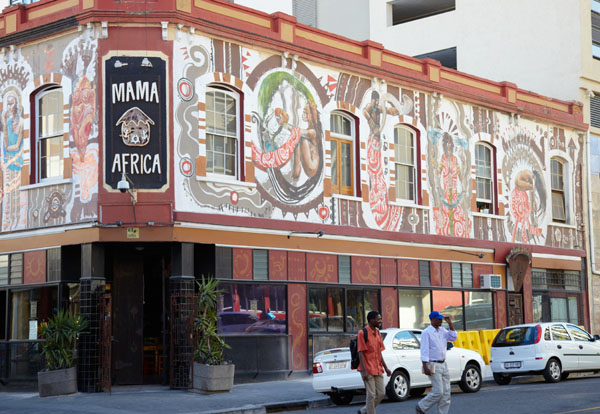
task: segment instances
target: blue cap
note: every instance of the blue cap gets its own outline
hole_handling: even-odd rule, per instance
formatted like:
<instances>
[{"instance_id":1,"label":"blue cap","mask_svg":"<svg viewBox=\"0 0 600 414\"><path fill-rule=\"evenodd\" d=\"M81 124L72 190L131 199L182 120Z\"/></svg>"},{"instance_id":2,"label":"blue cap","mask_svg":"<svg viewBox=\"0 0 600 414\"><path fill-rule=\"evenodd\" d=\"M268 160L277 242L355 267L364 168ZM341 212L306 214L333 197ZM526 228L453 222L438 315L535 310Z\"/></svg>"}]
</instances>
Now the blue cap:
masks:
<instances>
[{"instance_id":1,"label":"blue cap","mask_svg":"<svg viewBox=\"0 0 600 414\"><path fill-rule=\"evenodd\" d=\"M434 311L430 313L429 316L430 319L444 319L444 317L441 313L437 311Z\"/></svg>"}]
</instances>

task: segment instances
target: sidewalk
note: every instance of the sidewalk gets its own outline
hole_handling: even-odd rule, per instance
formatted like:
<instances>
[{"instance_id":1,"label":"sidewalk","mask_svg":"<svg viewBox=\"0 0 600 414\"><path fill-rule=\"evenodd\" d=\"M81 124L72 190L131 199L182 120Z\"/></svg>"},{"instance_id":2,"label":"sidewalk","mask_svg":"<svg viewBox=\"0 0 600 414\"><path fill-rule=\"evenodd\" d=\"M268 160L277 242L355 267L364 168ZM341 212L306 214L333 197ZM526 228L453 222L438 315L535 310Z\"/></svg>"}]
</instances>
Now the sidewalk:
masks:
<instances>
[{"instance_id":1,"label":"sidewalk","mask_svg":"<svg viewBox=\"0 0 600 414\"><path fill-rule=\"evenodd\" d=\"M312 377L280 381L253 383L235 385L230 393L204 394L179 390L172 390L167 387L151 385L145 386L125 386L113 387L113 393L79 393L67 396L40 398L36 390L19 388L15 385L0 386L0 413L26 412L30 414L38 413L43 414L59 412L64 413L117 413L179 413L260 414L279 411L284 408L288 410L321 407L332 405L328 396L315 392L312 387ZM492 381L491 371L487 365L483 371L484 382ZM356 396L356 402L365 397Z\"/></svg>"}]
</instances>

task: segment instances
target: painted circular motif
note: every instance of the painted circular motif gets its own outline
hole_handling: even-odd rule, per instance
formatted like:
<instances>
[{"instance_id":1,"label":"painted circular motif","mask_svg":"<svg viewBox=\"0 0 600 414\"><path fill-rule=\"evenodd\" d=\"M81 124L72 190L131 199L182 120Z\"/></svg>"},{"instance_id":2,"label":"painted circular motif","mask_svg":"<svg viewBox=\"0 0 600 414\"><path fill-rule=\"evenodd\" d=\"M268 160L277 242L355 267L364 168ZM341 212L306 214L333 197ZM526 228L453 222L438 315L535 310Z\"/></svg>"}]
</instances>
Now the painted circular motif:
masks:
<instances>
[{"instance_id":1,"label":"painted circular motif","mask_svg":"<svg viewBox=\"0 0 600 414\"><path fill-rule=\"evenodd\" d=\"M181 78L178 82L177 89L178 89L178 93L181 99L185 101L190 101L192 98L194 94L194 88L192 83L189 79L185 78Z\"/></svg>"},{"instance_id":2,"label":"painted circular motif","mask_svg":"<svg viewBox=\"0 0 600 414\"><path fill-rule=\"evenodd\" d=\"M330 213L329 209L327 206L323 206L319 208L318 212L319 216L322 220L326 220L329 217Z\"/></svg>"},{"instance_id":3,"label":"painted circular motif","mask_svg":"<svg viewBox=\"0 0 600 414\"><path fill-rule=\"evenodd\" d=\"M187 157L183 157L180 162L180 170L183 175L187 177L188 177L192 176L193 172L193 164L190 158Z\"/></svg>"},{"instance_id":4,"label":"painted circular motif","mask_svg":"<svg viewBox=\"0 0 600 414\"><path fill-rule=\"evenodd\" d=\"M232 203L232 204L236 205L238 203L239 199L239 195L236 191L232 191L230 195L230 199Z\"/></svg>"},{"instance_id":5,"label":"painted circular motif","mask_svg":"<svg viewBox=\"0 0 600 414\"><path fill-rule=\"evenodd\" d=\"M413 210L413 212L409 214L408 219L409 224L412 225L417 225L419 222L419 217Z\"/></svg>"}]
</instances>

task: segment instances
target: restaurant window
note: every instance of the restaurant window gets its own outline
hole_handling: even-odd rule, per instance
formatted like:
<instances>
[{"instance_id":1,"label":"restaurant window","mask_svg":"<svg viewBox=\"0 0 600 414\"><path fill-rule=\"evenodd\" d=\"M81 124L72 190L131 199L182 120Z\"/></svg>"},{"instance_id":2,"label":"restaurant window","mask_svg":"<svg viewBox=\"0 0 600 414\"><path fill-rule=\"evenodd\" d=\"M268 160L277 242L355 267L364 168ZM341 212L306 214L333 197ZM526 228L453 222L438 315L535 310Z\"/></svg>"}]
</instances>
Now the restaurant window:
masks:
<instances>
[{"instance_id":1,"label":"restaurant window","mask_svg":"<svg viewBox=\"0 0 600 414\"><path fill-rule=\"evenodd\" d=\"M42 90L36 95L36 119L37 119L35 131L36 137L36 144L35 148L36 156L37 183L63 177L63 145L64 123L64 105L62 88L55 85Z\"/></svg>"},{"instance_id":2,"label":"restaurant window","mask_svg":"<svg viewBox=\"0 0 600 414\"><path fill-rule=\"evenodd\" d=\"M567 297L550 297L550 301L551 321L568 321L569 323L578 324L579 322L578 302L578 298L574 296L569 296Z\"/></svg>"},{"instance_id":3,"label":"restaurant window","mask_svg":"<svg viewBox=\"0 0 600 414\"><path fill-rule=\"evenodd\" d=\"M239 121L239 94L224 87L215 85L207 89L206 96L206 173L239 179L239 148L240 142Z\"/></svg>"},{"instance_id":4,"label":"restaurant window","mask_svg":"<svg viewBox=\"0 0 600 414\"><path fill-rule=\"evenodd\" d=\"M466 326L466 330L475 330L494 329L494 314L492 294L491 292L472 291L464 292L465 305L464 308L464 317Z\"/></svg>"},{"instance_id":5,"label":"restaurant window","mask_svg":"<svg viewBox=\"0 0 600 414\"><path fill-rule=\"evenodd\" d=\"M464 263L452 263L452 287L473 287L473 282L472 265Z\"/></svg>"},{"instance_id":6,"label":"restaurant window","mask_svg":"<svg viewBox=\"0 0 600 414\"><path fill-rule=\"evenodd\" d=\"M418 290L399 290L399 325L401 328L424 329L429 325L429 320L428 316L431 311L431 294L430 290Z\"/></svg>"},{"instance_id":7,"label":"restaurant window","mask_svg":"<svg viewBox=\"0 0 600 414\"><path fill-rule=\"evenodd\" d=\"M314 332L348 332L355 333L366 324L366 316L370 311L375 310L380 311L380 303L379 290L375 289L310 287L309 290L309 331Z\"/></svg>"},{"instance_id":8,"label":"restaurant window","mask_svg":"<svg viewBox=\"0 0 600 414\"><path fill-rule=\"evenodd\" d=\"M241 284L225 282L220 282L220 288L225 291L219 296L218 307L218 333L225 335L256 334L287 334L287 288L283 285L259 284Z\"/></svg>"},{"instance_id":9,"label":"restaurant window","mask_svg":"<svg viewBox=\"0 0 600 414\"><path fill-rule=\"evenodd\" d=\"M430 262L428 261L419 261L419 271L420 285L423 286L429 286L431 285L430 278Z\"/></svg>"},{"instance_id":10,"label":"restaurant window","mask_svg":"<svg viewBox=\"0 0 600 414\"><path fill-rule=\"evenodd\" d=\"M268 250L260 249L253 249L253 280L268 280Z\"/></svg>"},{"instance_id":11,"label":"restaurant window","mask_svg":"<svg viewBox=\"0 0 600 414\"><path fill-rule=\"evenodd\" d=\"M459 291L441 290L432 290L432 309L440 312L445 316L449 316L452 320L456 330L463 330L465 329L463 309L463 292ZM443 325L447 325L445 321Z\"/></svg>"},{"instance_id":12,"label":"restaurant window","mask_svg":"<svg viewBox=\"0 0 600 414\"><path fill-rule=\"evenodd\" d=\"M80 283L61 283L62 289L62 298L61 309L66 309L70 310L74 314L80 314Z\"/></svg>"},{"instance_id":13,"label":"restaurant window","mask_svg":"<svg viewBox=\"0 0 600 414\"><path fill-rule=\"evenodd\" d=\"M332 191L337 194L354 195L354 182L353 178L354 172L354 153L353 149L355 144L355 120L348 115L339 111L331 113L330 122L331 131L330 136L331 164L331 177Z\"/></svg>"},{"instance_id":14,"label":"restaurant window","mask_svg":"<svg viewBox=\"0 0 600 414\"><path fill-rule=\"evenodd\" d=\"M351 256L344 256L340 255L338 258L338 280L340 284L351 284Z\"/></svg>"},{"instance_id":15,"label":"restaurant window","mask_svg":"<svg viewBox=\"0 0 600 414\"><path fill-rule=\"evenodd\" d=\"M15 340L35 340L39 339L39 334L40 324L47 321L57 310L58 304L58 289L56 285L26 290L11 292L10 329L10 339Z\"/></svg>"}]
</instances>

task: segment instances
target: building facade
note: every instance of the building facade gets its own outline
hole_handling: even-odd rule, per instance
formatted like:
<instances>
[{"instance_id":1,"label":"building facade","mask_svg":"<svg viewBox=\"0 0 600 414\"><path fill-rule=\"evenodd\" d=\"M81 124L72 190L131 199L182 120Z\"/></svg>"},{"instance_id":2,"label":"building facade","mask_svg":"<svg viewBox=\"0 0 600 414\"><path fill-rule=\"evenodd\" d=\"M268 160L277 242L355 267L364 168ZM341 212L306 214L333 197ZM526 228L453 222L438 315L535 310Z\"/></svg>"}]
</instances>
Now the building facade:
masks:
<instances>
[{"instance_id":1,"label":"building facade","mask_svg":"<svg viewBox=\"0 0 600 414\"><path fill-rule=\"evenodd\" d=\"M211 275L219 279L224 292L219 303L220 331L231 346L237 381L309 372L314 352L344 343L364 324L367 311L381 309L385 327L423 327L432 308L451 315L460 330L500 328L508 324L535 321L552 312L561 312L568 321L589 327L582 175L587 131L580 104L543 97L506 82L498 83L442 67L437 61L415 59L387 50L373 41L358 42L307 26L280 12L270 15L220 0L159 0L153 3L89 0L48 0L5 8L0 18L0 85L2 133L2 200L0 246L0 377L31 378L39 367L38 326L58 308L71 307L90 319L90 330L82 339L79 362L80 391L99 391L109 384L137 384L161 380L180 388L188 385L195 278Z\"/></svg>"}]
</instances>

